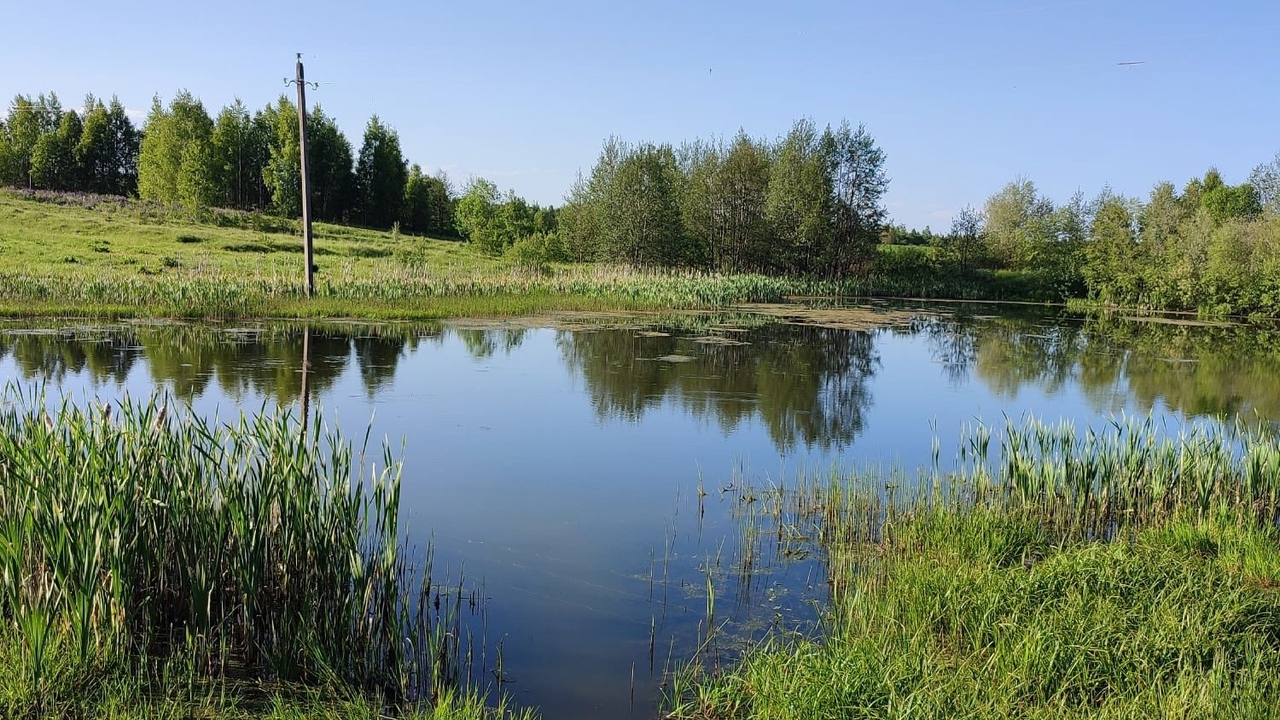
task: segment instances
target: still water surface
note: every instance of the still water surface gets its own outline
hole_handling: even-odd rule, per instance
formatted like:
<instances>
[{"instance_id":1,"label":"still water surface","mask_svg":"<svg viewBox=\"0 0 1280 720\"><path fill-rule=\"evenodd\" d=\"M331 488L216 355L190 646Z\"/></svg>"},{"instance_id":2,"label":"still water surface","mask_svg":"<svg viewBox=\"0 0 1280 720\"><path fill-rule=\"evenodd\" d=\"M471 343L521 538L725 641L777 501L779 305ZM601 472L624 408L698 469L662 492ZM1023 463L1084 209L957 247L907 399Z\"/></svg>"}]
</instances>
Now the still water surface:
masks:
<instances>
[{"instance_id":1,"label":"still water surface","mask_svg":"<svg viewBox=\"0 0 1280 720\"><path fill-rule=\"evenodd\" d=\"M539 706L547 718L652 717L666 668L691 658L707 636L708 623L722 629L703 656L729 658L741 639L773 629L810 629L825 595L825 573L816 559L778 560L765 542L742 532L744 489L787 485L801 473L873 467L910 470L931 464L936 435L943 463L953 456L962 425L1031 415L1099 426L1114 414L1153 414L1166 426L1231 418L1280 421L1280 335L1274 329L1126 320L1081 320L1058 312L963 305L870 305L814 311L798 308L633 319L556 317L525 321L428 325L127 325L0 328L0 378L45 384L75 397L144 396L160 389L190 404L198 413L225 418L271 405L297 406L302 393L304 355L309 405L351 437L386 438L404 459L403 505L413 543L434 548L434 575L462 582L485 601L466 610L474 680L502 685L519 702ZM752 546L751 574L742 571L745 546Z\"/></svg>"}]
</instances>

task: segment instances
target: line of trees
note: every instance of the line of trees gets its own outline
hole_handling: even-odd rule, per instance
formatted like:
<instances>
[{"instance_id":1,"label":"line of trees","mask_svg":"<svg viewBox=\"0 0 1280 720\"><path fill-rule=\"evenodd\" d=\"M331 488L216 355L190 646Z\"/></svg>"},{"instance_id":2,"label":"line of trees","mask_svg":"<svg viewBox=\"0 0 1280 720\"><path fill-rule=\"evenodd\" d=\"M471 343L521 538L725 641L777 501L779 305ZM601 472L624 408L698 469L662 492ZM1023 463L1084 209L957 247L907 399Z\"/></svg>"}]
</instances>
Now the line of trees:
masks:
<instances>
[{"instance_id":1,"label":"line of trees","mask_svg":"<svg viewBox=\"0 0 1280 720\"><path fill-rule=\"evenodd\" d=\"M504 195L493 182L479 177L470 179L456 205L456 224L461 234L480 249L489 254L510 254L519 259L533 262L562 261L567 259L557 235L557 209L528 202L509 189Z\"/></svg>"},{"instance_id":2,"label":"line of trees","mask_svg":"<svg viewBox=\"0 0 1280 720\"><path fill-rule=\"evenodd\" d=\"M800 120L777 142L752 139L741 131L731 142L697 140L680 145L645 143L632 145L615 138L608 139L589 177L579 177L559 214L560 243L569 257L581 260L606 260L641 265L712 267L719 270L843 276L861 273L869 267L887 215L881 201L888 184L883 154L864 127L845 124L820 130L811 120Z\"/></svg>"},{"instance_id":3,"label":"line of trees","mask_svg":"<svg viewBox=\"0 0 1280 720\"><path fill-rule=\"evenodd\" d=\"M132 195L137 189L136 161L140 135L127 116L121 103L114 96L108 105L92 95L86 96L82 112L64 111L56 94L33 97L20 95L15 98L4 121L0 123L0 185L125 195Z\"/></svg>"},{"instance_id":4,"label":"line of trees","mask_svg":"<svg viewBox=\"0 0 1280 720\"><path fill-rule=\"evenodd\" d=\"M211 117L200 100L182 90L165 106L157 96L142 130L135 127L117 98L106 104L90 95L81 110L64 109L56 95L16 96L0 126L0 185L53 190L129 195L196 208L215 207L265 211L293 218L300 213L299 138L296 106L286 97L252 114L239 99ZM455 235L453 190L447 175L430 176L404 159L396 131L375 116L367 123L358 154L332 118L316 106L307 117L311 179L315 219L390 228L397 222L404 231L447 236Z\"/></svg>"},{"instance_id":5,"label":"line of trees","mask_svg":"<svg viewBox=\"0 0 1280 720\"><path fill-rule=\"evenodd\" d=\"M942 271L962 274L1002 269L1023 274L1058 298L1087 296L1109 304L1227 314L1261 313L1280 316L1280 154L1255 168L1248 182L1229 185L1215 168L1186 183L1180 191L1170 182L1159 182L1144 200L1118 194L1106 187L1090 200L1080 192L1060 206L1041 194L1030 179L1019 178L988 198L982 209L966 208L954 219L950 233L935 238L936 260Z\"/></svg>"},{"instance_id":6,"label":"line of trees","mask_svg":"<svg viewBox=\"0 0 1280 720\"><path fill-rule=\"evenodd\" d=\"M1280 155L1256 167L1247 182L1231 186L1215 168L1180 188L1162 181L1142 200L1103 190L1090 199L1080 192L1061 205L1042 195L1030 179L1020 178L954 219L949 233L917 232L889 224L882 199L888 185L884 154L863 126L819 127L809 119L795 122L787 134L770 142L739 133L730 140L696 140L678 145L607 140L589 175L579 177L560 208L538 206L482 178L472 178L457 196L446 175L430 176L404 159L396 131L375 116L367 122L358 152L320 106L307 115L316 219L468 239L483 251L527 261L601 261L829 277L930 273L932 277L981 283L1014 280L1012 296L1051 299L1090 297L1110 304L1280 316ZM118 99L86 98L81 109L65 110L56 95L16 96L0 125L0 185L127 195L192 206L260 210L294 218L300 209L299 143L296 107L286 96L253 113L238 100L211 117L199 100L184 90L165 105L156 97L143 129L135 128Z\"/></svg>"},{"instance_id":7,"label":"line of trees","mask_svg":"<svg viewBox=\"0 0 1280 720\"><path fill-rule=\"evenodd\" d=\"M307 115L314 218L440 236L463 236L483 251L540 263L553 260L612 261L647 266L697 266L723 270L842 276L863 273L870 267L887 218L881 200L887 185L883 153L862 126L817 127L811 120L797 121L786 136L770 143L740 133L730 142L697 140L679 145L607 141L589 178L579 178L561 209L531 203L483 178L472 178L457 197L446 175L430 176L404 159L396 131L375 116L367 123L358 153L321 106ZM300 212L299 137L295 106L286 96L253 113L238 99L212 117L198 98L182 90L166 105L156 96L143 128L135 128L116 98L108 106L90 96L82 110L63 109L55 94L16 97L0 127L0 184L40 189L121 194L191 207L257 210L294 218Z\"/></svg>"}]
</instances>

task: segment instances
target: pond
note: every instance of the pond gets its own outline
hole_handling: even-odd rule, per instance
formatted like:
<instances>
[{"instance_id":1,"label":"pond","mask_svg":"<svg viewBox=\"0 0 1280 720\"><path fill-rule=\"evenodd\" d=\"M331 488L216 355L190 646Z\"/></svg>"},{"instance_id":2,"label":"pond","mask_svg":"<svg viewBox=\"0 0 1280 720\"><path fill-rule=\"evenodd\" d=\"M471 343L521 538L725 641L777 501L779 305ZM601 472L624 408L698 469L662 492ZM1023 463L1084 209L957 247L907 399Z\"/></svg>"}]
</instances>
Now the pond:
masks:
<instances>
[{"instance_id":1,"label":"pond","mask_svg":"<svg viewBox=\"0 0 1280 720\"><path fill-rule=\"evenodd\" d=\"M44 383L52 392L105 399L164 390L207 416L231 417L273 405L298 406L302 398L351 438L386 439L404 461L403 507L414 545L432 549L434 575L466 588L459 630L469 642L468 671L475 682L500 686L520 703L538 706L547 718L652 717L668 671L688 661L729 662L745 641L774 630L812 631L826 593L825 570L816 558L780 553L779 544L749 531L755 491L794 484L800 476L840 469L906 473L955 456L962 427L1031 415L1097 426L1120 414L1153 415L1164 427L1234 419L1280 423L1280 333L1268 327L1129 318L1081 319L1059 310L1010 306L863 303L748 307L729 312L636 316L562 315L535 319L419 325L267 324L236 326L131 323L111 326L10 324L0 329L0 379Z\"/></svg>"}]
</instances>

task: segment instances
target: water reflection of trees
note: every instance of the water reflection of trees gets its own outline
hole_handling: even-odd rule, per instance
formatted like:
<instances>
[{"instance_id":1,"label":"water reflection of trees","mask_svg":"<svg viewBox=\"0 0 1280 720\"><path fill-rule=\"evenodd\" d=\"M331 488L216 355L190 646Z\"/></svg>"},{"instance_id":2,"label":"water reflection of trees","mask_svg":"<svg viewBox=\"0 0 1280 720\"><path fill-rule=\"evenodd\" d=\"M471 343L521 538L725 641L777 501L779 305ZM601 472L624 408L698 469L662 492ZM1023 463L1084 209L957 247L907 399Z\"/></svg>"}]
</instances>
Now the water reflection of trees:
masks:
<instances>
[{"instance_id":1,"label":"water reflection of trees","mask_svg":"<svg viewBox=\"0 0 1280 720\"><path fill-rule=\"evenodd\" d=\"M689 337L656 337L629 330L557 333L557 341L566 365L584 378L586 389L599 416L638 420L648 411L672 402L696 417L714 420L726 434L753 417L759 417L779 450L786 451L798 446L828 448L849 445L862 431L866 411L872 401L868 385L878 366L873 333L824 328L776 325L731 335L749 344L700 343ZM659 358L694 358L687 363Z\"/></svg>"},{"instance_id":2,"label":"water reflection of trees","mask_svg":"<svg viewBox=\"0 0 1280 720\"><path fill-rule=\"evenodd\" d=\"M283 325L233 329L194 325L165 325L157 326L127 326L90 330L0 334L0 356L11 355L23 379L61 383L68 374L86 374L93 384L122 384L142 358L153 383L187 402L205 393L213 383L237 402L247 397L266 398L280 404L295 402L301 391L304 326ZM312 327L306 347L309 355L308 387L312 397L329 390L354 361L365 390L372 395L395 375L400 359L424 338L439 338L438 327L326 327Z\"/></svg>"},{"instance_id":3,"label":"water reflection of trees","mask_svg":"<svg viewBox=\"0 0 1280 720\"><path fill-rule=\"evenodd\" d=\"M525 328L464 328L456 327L451 330L462 342L467 351L473 358L480 360L492 358L499 350L505 355L520 347L524 340L527 332Z\"/></svg>"},{"instance_id":4,"label":"water reflection of trees","mask_svg":"<svg viewBox=\"0 0 1280 720\"><path fill-rule=\"evenodd\" d=\"M18 370L24 379L60 382L69 374L73 375L87 372L99 382L123 383L143 352L133 336L125 334L79 339L73 332L36 331L0 335L0 357L11 355Z\"/></svg>"},{"instance_id":5,"label":"water reflection of trees","mask_svg":"<svg viewBox=\"0 0 1280 720\"><path fill-rule=\"evenodd\" d=\"M1252 418L1255 414L1272 422L1280 422L1280 377L1274 372L1280 358L1280 331L1250 326L1209 326L1136 321L1114 318L1031 322L1017 319L948 317L921 319L910 331L924 335L934 356L954 381L976 375L997 396L1010 398L1026 387L1036 387L1052 397L1069 385L1076 385L1096 411L1117 412L1129 399L1144 413L1160 405L1187 415Z\"/></svg>"},{"instance_id":6,"label":"water reflection of trees","mask_svg":"<svg viewBox=\"0 0 1280 720\"><path fill-rule=\"evenodd\" d=\"M952 382L980 379L997 397L1010 398L1029 386L1051 397L1076 386L1096 411L1113 412L1131 404L1142 412L1160 406L1191 415L1261 417L1280 424L1280 330L1248 326L1208 327L1102 318L1084 321L1043 316L969 316L958 314L918 318L910 327L881 331L921 336ZM645 412L671 402L729 432L758 417L780 449L842 446L859 436L871 399L869 383L876 371L875 333L786 325L770 325L737 332L713 330L723 338L747 341L744 345L700 344L693 339L709 330L672 330L672 336L656 337L632 328L556 334L564 363L584 378L586 391L600 416L639 419ZM235 400L265 398L284 405L296 401L301 390L302 325L269 325L238 329L182 324L0 333L0 357L10 356L22 378L60 383L68 376L85 375L95 384L121 384L138 371L182 399L191 400L215 386ZM311 398L330 390L348 368L354 368L365 391L371 395L390 383L404 357L424 339L441 342L439 326L311 326L308 383ZM451 329L472 356L482 360L517 349L528 336L523 328L469 329ZM696 358L693 362L660 361L672 355Z\"/></svg>"}]
</instances>

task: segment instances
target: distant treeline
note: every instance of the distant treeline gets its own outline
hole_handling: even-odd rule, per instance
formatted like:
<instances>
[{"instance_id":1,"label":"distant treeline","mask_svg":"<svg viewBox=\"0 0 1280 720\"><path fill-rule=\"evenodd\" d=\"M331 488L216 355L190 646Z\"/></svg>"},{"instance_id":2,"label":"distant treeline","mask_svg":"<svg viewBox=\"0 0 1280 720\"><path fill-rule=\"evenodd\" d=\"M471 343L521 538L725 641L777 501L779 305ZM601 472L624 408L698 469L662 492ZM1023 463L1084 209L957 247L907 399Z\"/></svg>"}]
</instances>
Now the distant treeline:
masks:
<instances>
[{"instance_id":1,"label":"distant treeline","mask_svg":"<svg viewBox=\"0 0 1280 720\"><path fill-rule=\"evenodd\" d=\"M1040 194L1032 181L1021 177L990 197L981 209L964 208L945 234L890 225L881 199L888 185L884 155L863 126L824 127L800 119L781 139L754 139L742 132L731 140L693 140L676 145L608 139L589 175L579 177L560 208L533 204L483 178L471 178L458 196L446 175L429 176L402 156L397 132L374 115L367 123L358 154L330 117L318 106L307 115L313 208L317 219L469 240L483 251L538 265L551 261L602 261L835 278L881 276L881 286L948 295L1055 300L1087 298L1114 305L1280 316L1280 156L1255 168L1248 182L1230 186L1214 168L1179 189L1169 182L1158 183L1145 201L1103 190L1090 200L1079 193L1060 206ZM0 126L0 185L131 195L198 208L226 207L297 217L300 206L296 107L285 97L253 114L238 100L211 118L200 101L184 90L165 107L157 97L143 129L134 128L120 103L87 97L81 110L64 110L56 95L16 96Z\"/></svg>"},{"instance_id":2,"label":"distant treeline","mask_svg":"<svg viewBox=\"0 0 1280 720\"><path fill-rule=\"evenodd\" d=\"M322 108L308 112L310 178L315 219L442 236L463 236L490 254L510 253L523 260L610 260L635 264L845 276L868 268L886 216L880 200L886 187L884 156L863 127L818 128L810 121L800 121L776 143L740 135L730 142L698 140L678 146L609 140L589 177L580 179L560 210L531 203L483 178L472 178L457 197L447 175L429 176L403 158L397 132L374 115L367 124L358 153ZM55 94L15 97L0 128L0 184L40 189L123 194L198 208L216 207L263 211L293 218L300 213L299 138L295 105L286 97L253 113L238 100L212 117L198 99L183 90L165 105L156 97L143 129L135 128L116 99L107 106L90 96L81 110L64 109Z\"/></svg>"},{"instance_id":3,"label":"distant treeline","mask_svg":"<svg viewBox=\"0 0 1280 720\"><path fill-rule=\"evenodd\" d=\"M108 106L90 95L81 110L64 110L56 94L15 97L0 128L0 184L40 189L131 195L198 208L217 207L263 211L293 218L300 213L299 131L296 106L285 97L253 114L238 100L211 118L200 101L183 90L166 106L156 97L143 129L135 128L116 98ZM396 222L406 231L448 236L456 234L453 218L454 196L447 175L429 176L403 158L397 132L374 115L367 123L359 153L320 106L310 110L307 122L314 218L390 229Z\"/></svg>"},{"instance_id":4,"label":"distant treeline","mask_svg":"<svg viewBox=\"0 0 1280 720\"><path fill-rule=\"evenodd\" d=\"M869 271L887 215L881 201L889 181L884 170L885 156L863 126L853 128L847 123L819 130L811 120L800 120L778 141L755 140L740 132L731 142L695 140L678 146L647 143L632 146L614 138L607 141L591 174L575 183L560 214L560 236L566 252L573 258L623 261L639 265L692 265L724 270L845 277Z\"/></svg>"},{"instance_id":5,"label":"distant treeline","mask_svg":"<svg viewBox=\"0 0 1280 720\"><path fill-rule=\"evenodd\" d=\"M124 195L133 195L137 189L137 163L140 135L118 100L113 98L108 106L92 95L86 97L82 112L63 111L56 94L32 98L20 95L15 98L0 128L0 185Z\"/></svg>"},{"instance_id":6,"label":"distant treeline","mask_svg":"<svg viewBox=\"0 0 1280 720\"><path fill-rule=\"evenodd\" d=\"M1248 182L1230 186L1215 168L1187 182L1180 192L1169 181L1156 184L1145 201L1103 189L1092 200L1079 193L1060 206L1040 194L1031 180L1021 177L991 196L981 210L966 207L953 222L950 233L932 238L934 269L958 275L987 271L1018 273L1048 299L1087 297L1107 304L1173 310L1196 310L1209 314L1280 314L1280 154L1255 168Z\"/></svg>"},{"instance_id":7,"label":"distant treeline","mask_svg":"<svg viewBox=\"0 0 1280 720\"><path fill-rule=\"evenodd\" d=\"M865 272L871 265L886 215L880 200L889 182L883 171L884 155L863 127L853 128L847 123L819 130L812 121L800 120L778 142L755 140L741 133L730 142L697 140L680 144L629 143L610 137L590 175L578 179L560 210L530 209L515 195L499 196L497 188L483 179L471 181L458 203L457 218L462 233L491 253L506 252L531 261L613 261L637 266L696 267L718 270L846 277Z\"/></svg>"}]
</instances>

